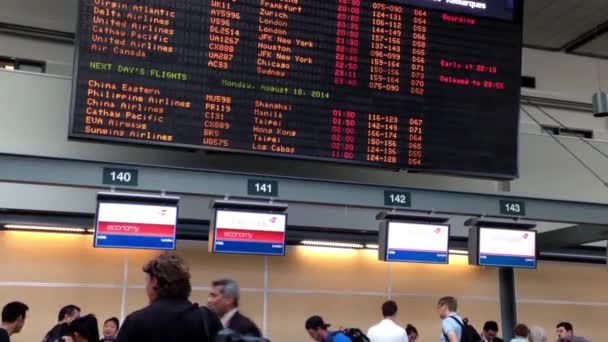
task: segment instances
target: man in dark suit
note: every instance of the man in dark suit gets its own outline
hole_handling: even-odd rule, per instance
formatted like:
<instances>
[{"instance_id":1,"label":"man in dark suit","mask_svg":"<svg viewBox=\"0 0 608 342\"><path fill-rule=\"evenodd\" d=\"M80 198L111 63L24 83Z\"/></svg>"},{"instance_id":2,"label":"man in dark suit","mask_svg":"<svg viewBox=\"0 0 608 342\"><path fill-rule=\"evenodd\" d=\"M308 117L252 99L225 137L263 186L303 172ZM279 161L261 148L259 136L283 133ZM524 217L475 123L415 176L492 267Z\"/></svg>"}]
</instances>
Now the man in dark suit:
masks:
<instances>
[{"instance_id":1,"label":"man in dark suit","mask_svg":"<svg viewBox=\"0 0 608 342\"><path fill-rule=\"evenodd\" d=\"M189 301L192 289L189 268L185 260L175 252L166 252L150 260L143 268L145 275L145 291L149 300L149 305L128 315L119 331L117 339L118 342L165 342L169 341L190 342L209 342L214 341L217 334L222 328L219 318L212 312ZM88 342L96 342L89 339Z\"/></svg>"},{"instance_id":2,"label":"man in dark suit","mask_svg":"<svg viewBox=\"0 0 608 342\"><path fill-rule=\"evenodd\" d=\"M254 322L239 312L240 289L236 281L228 279L222 279L213 282L211 291L208 297L208 307L218 314L224 327L232 330L244 336L261 337L261 332Z\"/></svg>"},{"instance_id":3,"label":"man in dark suit","mask_svg":"<svg viewBox=\"0 0 608 342\"><path fill-rule=\"evenodd\" d=\"M502 339L498 337L497 336L499 330L498 325L495 321L489 321L484 324L483 330L481 335L482 339L482 342L503 342L503 339Z\"/></svg>"}]
</instances>

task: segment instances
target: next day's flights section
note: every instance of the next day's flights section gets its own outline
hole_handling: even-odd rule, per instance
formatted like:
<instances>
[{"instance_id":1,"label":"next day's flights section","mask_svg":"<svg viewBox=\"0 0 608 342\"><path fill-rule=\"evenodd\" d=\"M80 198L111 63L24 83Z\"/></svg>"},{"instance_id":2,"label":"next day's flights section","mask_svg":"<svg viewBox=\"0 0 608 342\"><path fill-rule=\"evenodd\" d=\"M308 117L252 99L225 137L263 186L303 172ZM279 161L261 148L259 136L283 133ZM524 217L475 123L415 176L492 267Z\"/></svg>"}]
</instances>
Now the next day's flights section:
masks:
<instances>
[{"instance_id":1,"label":"next day's flights section","mask_svg":"<svg viewBox=\"0 0 608 342\"><path fill-rule=\"evenodd\" d=\"M530 231L485 228L481 227L479 233L479 264L486 266L518 267L527 268L536 268L536 232Z\"/></svg>"},{"instance_id":2,"label":"next day's flights section","mask_svg":"<svg viewBox=\"0 0 608 342\"><path fill-rule=\"evenodd\" d=\"M396 222L389 222L388 227L387 250L386 261L392 261L430 263L436 263L443 264L448 263L448 254L449 226L445 225L437 225Z\"/></svg>"},{"instance_id":3,"label":"next day's flights section","mask_svg":"<svg viewBox=\"0 0 608 342\"><path fill-rule=\"evenodd\" d=\"M214 228L213 251L217 253L255 254L270 255L285 255L285 243L286 215L278 213L267 213L224 210L217 210L216 212Z\"/></svg>"}]
</instances>

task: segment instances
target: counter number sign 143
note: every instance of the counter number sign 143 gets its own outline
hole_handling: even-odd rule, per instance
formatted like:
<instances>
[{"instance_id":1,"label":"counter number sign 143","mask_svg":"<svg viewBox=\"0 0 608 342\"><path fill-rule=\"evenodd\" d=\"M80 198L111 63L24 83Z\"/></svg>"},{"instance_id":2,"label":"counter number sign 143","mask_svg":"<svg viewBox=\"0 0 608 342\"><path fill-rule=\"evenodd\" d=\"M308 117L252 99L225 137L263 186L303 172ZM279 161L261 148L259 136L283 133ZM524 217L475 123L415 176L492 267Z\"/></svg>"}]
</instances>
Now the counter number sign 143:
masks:
<instances>
[{"instance_id":1,"label":"counter number sign 143","mask_svg":"<svg viewBox=\"0 0 608 342\"><path fill-rule=\"evenodd\" d=\"M504 215L519 216L525 216L526 214L525 202L516 200L500 200L500 213Z\"/></svg>"}]
</instances>

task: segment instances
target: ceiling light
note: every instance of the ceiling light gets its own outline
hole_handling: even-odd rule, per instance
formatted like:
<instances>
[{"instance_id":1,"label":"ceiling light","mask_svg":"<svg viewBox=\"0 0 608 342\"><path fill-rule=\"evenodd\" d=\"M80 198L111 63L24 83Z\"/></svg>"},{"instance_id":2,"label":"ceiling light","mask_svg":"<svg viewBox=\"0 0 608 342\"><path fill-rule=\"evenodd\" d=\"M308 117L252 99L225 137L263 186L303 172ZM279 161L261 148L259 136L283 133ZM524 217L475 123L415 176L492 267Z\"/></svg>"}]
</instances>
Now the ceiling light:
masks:
<instances>
[{"instance_id":1,"label":"ceiling light","mask_svg":"<svg viewBox=\"0 0 608 342\"><path fill-rule=\"evenodd\" d=\"M326 247L339 248L362 249L365 247L362 244L350 243L335 242L329 241L321 241L305 240L300 242L302 243L300 244L307 246Z\"/></svg>"},{"instance_id":2,"label":"ceiling light","mask_svg":"<svg viewBox=\"0 0 608 342\"><path fill-rule=\"evenodd\" d=\"M41 231L52 232L75 233L85 233L90 231L84 228L62 227L46 226L24 225L4 225L4 229L14 230L18 230Z\"/></svg>"},{"instance_id":3,"label":"ceiling light","mask_svg":"<svg viewBox=\"0 0 608 342\"><path fill-rule=\"evenodd\" d=\"M370 249L379 249L379 245L377 244L367 244L366 243L365 248Z\"/></svg>"},{"instance_id":4,"label":"ceiling light","mask_svg":"<svg viewBox=\"0 0 608 342\"><path fill-rule=\"evenodd\" d=\"M464 250L460 250L450 249L449 252L449 254L460 255L468 255L468 251Z\"/></svg>"}]
</instances>

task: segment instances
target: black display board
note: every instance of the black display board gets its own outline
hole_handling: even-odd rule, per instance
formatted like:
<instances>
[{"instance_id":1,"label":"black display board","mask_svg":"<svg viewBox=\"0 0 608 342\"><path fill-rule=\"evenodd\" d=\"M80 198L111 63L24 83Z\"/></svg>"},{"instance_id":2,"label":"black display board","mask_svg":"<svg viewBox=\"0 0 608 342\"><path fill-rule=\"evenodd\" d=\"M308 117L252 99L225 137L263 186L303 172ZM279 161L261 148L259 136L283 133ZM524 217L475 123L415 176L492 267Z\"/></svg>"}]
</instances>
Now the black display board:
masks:
<instances>
[{"instance_id":1,"label":"black display board","mask_svg":"<svg viewBox=\"0 0 608 342\"><path fill-rule=\"evenodd\" d=\"M194 1L127 0L121 1L80 0L70 137L291 157L438 172L506 178L517 177L517 145L521 64L522 26L522 0L373 1L369 0L228 0Z\"/></svg>"}]
</instances>

